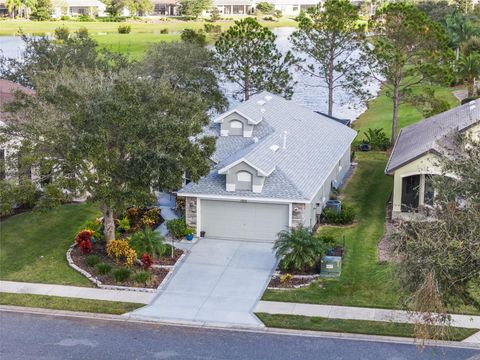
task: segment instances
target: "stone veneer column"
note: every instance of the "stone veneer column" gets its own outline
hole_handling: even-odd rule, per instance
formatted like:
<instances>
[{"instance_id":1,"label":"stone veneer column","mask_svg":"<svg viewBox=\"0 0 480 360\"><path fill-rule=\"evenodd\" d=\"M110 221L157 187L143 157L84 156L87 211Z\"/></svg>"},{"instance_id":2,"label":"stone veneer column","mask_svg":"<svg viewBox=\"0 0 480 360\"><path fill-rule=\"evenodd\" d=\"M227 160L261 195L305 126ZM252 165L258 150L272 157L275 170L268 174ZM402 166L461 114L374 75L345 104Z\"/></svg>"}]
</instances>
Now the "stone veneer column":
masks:
<instances>
[{"instance_id":1,"label":"stone veneer column","mask_svg":"<svg viewBox=\"0 0 480 360\"><path fill-rule=\"evenodd\" d=\"M299 225L303 225L305 221L305 214L306 204L302 203L293 203L291 208L292 214L291 212L292 222L292 227L298 227Z\"/></svg>"},{"instance_id":2,"label":"stone veneer column","mask_svg":"<svg viewBox=\"0 0 480 360\"><path fill-rule=\"evenodd\" d=\"M185 204L185 217L187 225L192 228L196 230L197 224L197 198L193 197L186 197Z\"/></svg>"}]
</instances>

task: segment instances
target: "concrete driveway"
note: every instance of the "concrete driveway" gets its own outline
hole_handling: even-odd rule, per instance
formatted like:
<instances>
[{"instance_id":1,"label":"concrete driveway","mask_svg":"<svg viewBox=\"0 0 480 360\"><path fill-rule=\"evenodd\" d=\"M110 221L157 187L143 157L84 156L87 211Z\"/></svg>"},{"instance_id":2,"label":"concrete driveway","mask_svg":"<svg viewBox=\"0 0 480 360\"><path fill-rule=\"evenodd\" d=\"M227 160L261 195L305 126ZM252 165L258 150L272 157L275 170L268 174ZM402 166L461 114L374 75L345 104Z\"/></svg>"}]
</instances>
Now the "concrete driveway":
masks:
<instances>
[{"instance_id":1,"label":"concrete driveway","mask_svg":"<svg viewBox=\"0 0 480 360\"><path fill-rule=\"evenodd\" d=\"M198 243L192 246L190 253L164 289L149 305L130 314L137 317L159 319L168 321L245 326L262 326L261 322L253 315L252 311L262 294L274 269L276 262L271 243L205 239L200 239Z\"/></svg>"}]
</instances>

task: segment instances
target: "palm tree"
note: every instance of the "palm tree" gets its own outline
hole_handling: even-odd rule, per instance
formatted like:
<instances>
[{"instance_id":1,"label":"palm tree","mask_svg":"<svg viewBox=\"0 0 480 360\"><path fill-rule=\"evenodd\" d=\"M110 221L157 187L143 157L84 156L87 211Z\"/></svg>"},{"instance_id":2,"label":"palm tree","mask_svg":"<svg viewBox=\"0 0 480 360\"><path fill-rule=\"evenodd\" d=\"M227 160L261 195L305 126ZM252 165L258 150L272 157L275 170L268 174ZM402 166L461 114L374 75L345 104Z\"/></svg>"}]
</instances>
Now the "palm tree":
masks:
<instances>
[{"instance_id":1,"label":"palm tree","mask_svg":"<svg viewBox=\"0 0 480 360\"><path fill-rule=\"evenodd\" d=\"M480 53L474 52L466 56L462 56L459 60L457 64L457 72L459 77L465 84L467 88L468 92L468 98L476 95L475 81L480 75Z\"/></svg>"},{"instance_id":2,"label":"palm tree","mask_svg":"<svg viewBox=\"0 0 480 360\"><path fill-rule=\"evenodd\" d=\"M456 53L456 59L458 60L460 56L460 46L474 36L479 34L479 30L477 26L467 17L457 11L450 15L445 18L445 27L450 39L450 42Z\"/></svg>"},{"instance_id":3,"label":"palm tree","mask_svg":"<svg viewBox=\"0 0 480 360\"><path fill-rule=\"evenodd\" d=\"M296 270L305 271L314 266L321 258L325 252L325 243L323 239L315 237L313 231L309 228L301 226L280 232L273 248L276 252L277 259L280 259L280 267L284 270Z\"/></svg>"},{"instance_id":4,"label":"palm tree","mask_svg":"<svg viewBox=\"0 0 480 360\"><path fill-rule=\"evenodd\" d=\"M37 4L37 0L20 0L22 5L22 7L24 10L24 14L27 19L31 18L30 17L31 12L36 9Z\"/></svg>"},{"instance_id":5,"label":"palm tree","mask_svg":"<svg viewBox=\"0 0 480 360\"><path fill-rule=\"evenodd\" d=\"M15 13L19 11L22 4L21 0L6 0L6 1L5 5L7 6L7 10L11 18L15 18Z\"/></svg>"}]
</instances>

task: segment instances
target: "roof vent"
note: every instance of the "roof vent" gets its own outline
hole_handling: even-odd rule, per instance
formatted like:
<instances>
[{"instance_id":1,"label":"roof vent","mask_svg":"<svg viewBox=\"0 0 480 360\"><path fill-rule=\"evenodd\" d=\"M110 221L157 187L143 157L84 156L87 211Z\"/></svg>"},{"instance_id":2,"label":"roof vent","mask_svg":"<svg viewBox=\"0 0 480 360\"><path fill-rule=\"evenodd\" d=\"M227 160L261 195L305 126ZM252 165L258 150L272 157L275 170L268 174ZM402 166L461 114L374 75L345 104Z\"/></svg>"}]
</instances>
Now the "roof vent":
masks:
<instances>
[{"instance_id":1,"label":"roof vent","mask_svg":"<svg viewBox=\"0 0 480 360\"><path fill-rule=\"evenodd\" d=\"M253 139L254 143L258 143L259 139L257 137L253 137Z\"/></svg>"},{"instance_id":2,"label":"roof vent","mask_svg":"<svg viewBox=\"0 0 480 360\"><path fill-rule=\"evenodd\" d=\"M470 111L472 111L477 107L475 105L471 105L470 107Z\"/></svg>"},{"instance_id":3,"label":"roof vent","mask_svg":"<svg viewBox=\"0 0 480 360\"><path fill-rule=\"evenodd\" d=\"M279 148L279 146L275 144L271 146L270 145L270 150L273 150L271 151L276 152Z\"/></svg>"},{"instance_id":4,"label":"roof vent","mask_svg":"<svg viewBox=\"0 0 480 360\"><path fill-rule=\"evenodd\" d=\"M472 100L468 103L471 105L475 105L476 103L476 101L474 100Z\"/></svg>"},{"instance_id":5,"label":"roof vent","mask_svg":"<svg viewBox=\"0 0 480 360\"><path fill-rule=\"evenodd\" d=\"M265 108L261 108L261 110L260 110L263 115L266 111L266 109Z\"/></svg>"},{"instance_id":6,"label":"roof vent","mask_svg":"<svg viewBox=\"0 0 480 360\"><path fill-rule=\"evenodd\" d=\"M267 102L271 100L272 100L272 96L268 95L267 94L264 98Z\"/></svg>"},{"instance_id":7,"label":"roof vent","mask_svg":"<svg viewBox=\"0 0 480 360\"><path fill-rule=\"evenodd\" d=\"M257 104L261 106L262 106L267 102L263 100L259 100L258 102L257 100Z\"/></svg>"}]
</instances>

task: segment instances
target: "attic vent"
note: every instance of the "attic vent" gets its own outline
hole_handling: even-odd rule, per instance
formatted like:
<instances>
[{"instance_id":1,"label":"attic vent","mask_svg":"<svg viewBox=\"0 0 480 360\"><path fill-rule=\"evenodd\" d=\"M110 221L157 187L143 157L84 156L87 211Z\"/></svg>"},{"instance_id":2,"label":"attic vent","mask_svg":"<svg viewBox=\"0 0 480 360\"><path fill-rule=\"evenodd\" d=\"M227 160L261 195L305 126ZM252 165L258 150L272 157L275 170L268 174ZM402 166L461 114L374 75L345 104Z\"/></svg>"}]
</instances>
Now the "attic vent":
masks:
<instances>
[{"instance_id":1,"label":"attic vent","mask_svg":"<svg viewBox=\"0 0 480 360\"><path fill-rule=\"evenodd\" d=\"M257 104L261 106L262 106L267 102L263 100L259 100L258 102L257 100Z\"/></svg>"},{"instance_id":2,"label":"attic vent","mask_svg":"<svg viewBox=\"0 0 480 360\"><path fill-rule=\"evenodd\" d=\"M279 148L279 146L275 144L271 146L270 145L270 150L273 150L271 151L276 152Z\"/></svg>"},{"instance_id":3,"label":"attic vent","mask_svg":"<svg viewBox=\"0 0 480 360\"><path fill-rule=\"evenodd\" d=\"M267 95L263 98L267 101L268 101L272 100L272 96L268 95Z\"/></svg>"}]
</instances>

